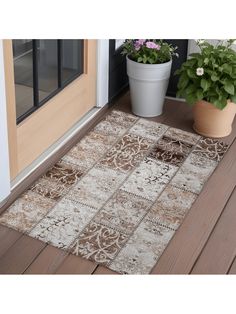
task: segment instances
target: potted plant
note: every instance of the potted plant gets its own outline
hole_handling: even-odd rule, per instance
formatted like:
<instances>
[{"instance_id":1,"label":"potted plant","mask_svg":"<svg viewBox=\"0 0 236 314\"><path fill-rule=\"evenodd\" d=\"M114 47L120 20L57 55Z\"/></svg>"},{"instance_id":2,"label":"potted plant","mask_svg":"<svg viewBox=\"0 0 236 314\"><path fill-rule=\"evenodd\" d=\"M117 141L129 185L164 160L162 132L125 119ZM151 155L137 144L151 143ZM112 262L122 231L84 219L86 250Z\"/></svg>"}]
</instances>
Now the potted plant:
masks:
<instances>
[{"instance_id":1,"label":"potted plant","mask_svg":"<svg viewBox=\"0 0 236 314\"><path fill-rule=\"evenodd\" d=\"M168 85L171 69L173 55L178 55L174 52L177 48L162 40L146 39L135 39L137 40L126 39L123 45L122 54L126 55L127 65L127 72L129 79L132 108L133 113L139 116L146 117L152 117L162 114L164 99Z\"/></svg>"},{"instance_id":2,"label":"potted plant","mask_svg":"<svg viewBox=\"0 0 236 314\"><path fill-rule=\"evenodd\" d=\"M199 40L196 42L201 52L191 54L189 59L181 65L181 68L174 73L179 74L178 89L177 96L184 97L187 103L194 106L193 110L194 118L194 123L193 127L196 132L204 136L220 138L230 134L232 129L232 124L236 111L236 53L231 47L235 40L218 41L217 45L213 45L204 40Z\"/></svg>"}]
</instances>

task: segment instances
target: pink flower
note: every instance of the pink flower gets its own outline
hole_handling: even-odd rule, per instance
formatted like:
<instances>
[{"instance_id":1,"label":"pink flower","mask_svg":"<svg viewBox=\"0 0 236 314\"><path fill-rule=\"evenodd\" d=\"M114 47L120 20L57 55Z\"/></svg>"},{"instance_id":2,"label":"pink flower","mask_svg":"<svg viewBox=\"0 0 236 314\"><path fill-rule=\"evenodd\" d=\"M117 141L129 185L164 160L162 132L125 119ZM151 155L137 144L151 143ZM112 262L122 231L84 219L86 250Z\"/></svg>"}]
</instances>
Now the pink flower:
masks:
<instances>
[{"instance_id":1,"label":"pink flower","mask_svg":"<svg viewBox=\"0 0 236 314\"><path fill-rule=\"evenodd\" d=\"M146 43L146 47L149 48L153 49L160 50L160 45L157 44L153 42L149 41L147 42Z\"/></svg>"},{"instance_id":2,"label":"pink flower","mask_svg":"<svg viewBox=\"0 0 236 314\"><path fill-rule=\"evenodd\" d=\"M138 51L145 42L145 39L138 39L140 40L136 40L134 44L135 50Z\"/></svg>"}]
</instances>

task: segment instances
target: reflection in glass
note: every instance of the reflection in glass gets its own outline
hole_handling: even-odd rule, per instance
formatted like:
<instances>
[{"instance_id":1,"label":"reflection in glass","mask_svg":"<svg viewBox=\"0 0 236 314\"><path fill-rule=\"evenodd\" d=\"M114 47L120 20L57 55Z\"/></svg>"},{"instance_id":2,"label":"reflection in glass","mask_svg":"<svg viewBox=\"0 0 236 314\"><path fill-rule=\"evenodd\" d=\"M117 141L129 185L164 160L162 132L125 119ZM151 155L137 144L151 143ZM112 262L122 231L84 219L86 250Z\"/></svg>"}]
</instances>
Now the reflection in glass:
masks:
<instances>
[{"instance_id":1,"label":"reflection in glass","mask_svg":"<svg viewBox=\"0 0 236 314\"><path fill-rule=\"evenodd\" d=\"M33 68L32 45L32 40L28 39L23 39L21 40L13 40L13 46L14 68L15 85L16 105L16 115L18 119L21 116L34 106L33 87Z\"/></svg>"},{"instance_id":2,"label":"reflection in glass","mask_svg":"<svg viewBox=\"0 0 236 314\"><path fill-rule=\"evenodd\" d=\"M58 89L58 67L57 44L57 40L39 40L37 48L38 58L38 83L39 101L41 101L47 97L53 92Z\"/></svg>"},{"instance_id":3,"label":"reflection in glass","mask_svg":"<svg viewBox=\"0 0 236 314\"><path fill-rule=\"evenodd\" d=\"M77 75L77 76L83 73L83 40L62 40L62 84L65 83L73 78Z\"/></svg>"}]
</instances>

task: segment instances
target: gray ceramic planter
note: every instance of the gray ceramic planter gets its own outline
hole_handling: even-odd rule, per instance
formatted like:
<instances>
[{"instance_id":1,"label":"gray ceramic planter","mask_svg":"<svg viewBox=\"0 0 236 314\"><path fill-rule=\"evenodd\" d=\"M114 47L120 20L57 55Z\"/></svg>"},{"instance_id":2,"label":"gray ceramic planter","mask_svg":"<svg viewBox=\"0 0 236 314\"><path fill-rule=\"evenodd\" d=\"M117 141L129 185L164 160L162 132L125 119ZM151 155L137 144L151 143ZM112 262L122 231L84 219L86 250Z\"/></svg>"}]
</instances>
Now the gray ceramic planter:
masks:
<instances>
[{"instance_id":1,"label":"gray ceramic planter","mask_svg":"<svg viewBox=\"0 0 236 314\"><path fill-rule=\"evenodd\" d=\"M127 56L127 72L129 79L131 98L132 108L133 114L143 117L152 117L157 116L162 114L164 101L168 85L171 70L172 60L168 62L161 64L144 64L132 61Z\"/></svg>"}]
</instances>

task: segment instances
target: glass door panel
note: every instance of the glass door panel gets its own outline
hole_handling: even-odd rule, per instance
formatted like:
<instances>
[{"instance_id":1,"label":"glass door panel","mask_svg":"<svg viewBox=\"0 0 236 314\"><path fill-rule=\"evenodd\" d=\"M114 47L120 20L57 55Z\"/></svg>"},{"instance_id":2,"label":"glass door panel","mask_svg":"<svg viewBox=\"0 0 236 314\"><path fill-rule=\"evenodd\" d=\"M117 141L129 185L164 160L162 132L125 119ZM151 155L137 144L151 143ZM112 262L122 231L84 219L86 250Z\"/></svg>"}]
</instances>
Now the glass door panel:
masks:
<instances>
[{"instance_id":1,"label":"glass door panel","mask_svg":"<svg viewBox=\"0 0 236 314\"><path fill-rule=\"evenodd\" d=\"M16 104L16 114L17 118L23 115L27 112L34 107L33 79L33 63L32 44L32 40L22 39L24 40L13 40L13 47L14 69L15 84Z\"/></svg>"},{"instance_id":2,"label":"glass door panel","mask_svg":"<svg viewBox=\"0 0 236 314\"><path fill-rule=\"evenodd\" d=\"M38 56L37 55L38 61L38 90L39 102L43 100L58 89L58 55L57 40L38 40L37 50Z\"/></svg>"},{"instance_id":3,"label":"glass door panel","mask_svg":"<svg viewBox=\"0 0 236 314\"><path fill-rule=\"evenodd\" d=\"M66 84L67 82L72 80L75 76L78 76L83 73L83 40L62 40L62 84Z\"/></svg>"}]
</instances>

